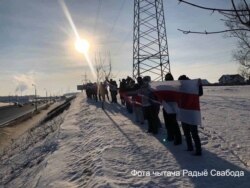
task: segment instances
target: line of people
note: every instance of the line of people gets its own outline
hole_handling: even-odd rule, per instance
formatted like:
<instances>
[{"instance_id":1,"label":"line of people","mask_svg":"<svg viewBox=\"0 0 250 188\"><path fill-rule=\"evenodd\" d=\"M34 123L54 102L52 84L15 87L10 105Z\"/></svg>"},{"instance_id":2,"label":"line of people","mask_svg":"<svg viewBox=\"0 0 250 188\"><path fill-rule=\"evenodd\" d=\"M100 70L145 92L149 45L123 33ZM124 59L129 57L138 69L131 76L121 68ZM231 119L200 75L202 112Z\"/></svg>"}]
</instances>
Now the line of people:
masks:
<instances>
[{"instance_id":1,"label":"line of people","mask_svg":"<svg viewBox=\"0 0 250 188\"><path fill-rule=\"evenodd\" d=\"M141 124L143 124L146 119L148 122L148 132L150 133L157 134L161 123L158 116L160 109L160 104L157 99L153 92L149 88L149 84L151 80L149 76L142 77L144 78L138 77L137 79L137 83L131 78L123 79L120 85L120 95L122 103L126 105L128 112L133 113L135 117L135 120ZM167 132L167 140L171 142L172 140L174 143L174 145L178 145L182 144L182 138L180 129L176 117L176 113L169 109L173 108L171 102L163 101L163 114L165 125ZM192 140L194 141L195 151L194 155L200 156L202 153L200 138L198 134L198 126L185 123L181 121L182 128L185 138L187 146L187 151L194 151ZM173 81L174 79L171 73L167 73L165 77L165 81ZM183 75L178 78L178 80L190 80L186 75ZM200 97L203 93L202 85L200 85L199 92ZM132 99L125 99L129 97Z\"/></svg>"},{"instance_id":2,"label":"line of people","mask_svg":"<svg viewBox=\"0 0 250 188\"><path fill-rule=\"evenodd\" d=\"M108 86L111 96L111 103L117 103L117 99L118 89L116 81L110 79L110 81L107 80L98 84L96 83L97 82L93 83L90 82L86 84L86 92L87 98L96 100L97 101L106 101L106 96L107 98L107 100L110 101L108 90Z\"/></svg>"},{"instance_id":3,"label":"line of people","mask_svg":"<svg viewBox=\"0 0 250 188\"><path fill-rule=\"evenodd\" d=\"M133 113L136 122L140 124L144 124L146 119L147 120L148 127L147 133L157 134L160 126L161 128L161 123L159 117L160 107L161 103L157 101L157 98L152 91L149 86L151 79L149 76L141 77L137 77L137 84L129 75L126 79L122 79L120 82L119 92L122 105L126 106L126 108L129 113ZM182 138L180 129L176 117L176 113L169 109L173 108L171 102L163 101L163 108L162 108L165 126L167 131L167 139L169 142L173 141L174 145L178 145L182 144ZM116 82L112 80L109 81L101 82L98 87L96 83L90 85L92 86L86 89L86 93L92 93L89 98L97 99L97 93L99 93L99 100L104 102L106 95L109 101L107 86L109 86L112 100L111 103L117 103L117 98L118 90ZM192 125L182 122L181 123L182 129L184 134L187 146L187 151L195 151L194 155L201 156L202 152L200 139L198 133L198 125ZM167 73L165 76L165 81L173 81L174 79L171 73ZM189 80L189 78L185 75L181 75L178 80ZM200 84L200 91L200 96L203 94L202 87Z\"/></svg>"}]
</instances>

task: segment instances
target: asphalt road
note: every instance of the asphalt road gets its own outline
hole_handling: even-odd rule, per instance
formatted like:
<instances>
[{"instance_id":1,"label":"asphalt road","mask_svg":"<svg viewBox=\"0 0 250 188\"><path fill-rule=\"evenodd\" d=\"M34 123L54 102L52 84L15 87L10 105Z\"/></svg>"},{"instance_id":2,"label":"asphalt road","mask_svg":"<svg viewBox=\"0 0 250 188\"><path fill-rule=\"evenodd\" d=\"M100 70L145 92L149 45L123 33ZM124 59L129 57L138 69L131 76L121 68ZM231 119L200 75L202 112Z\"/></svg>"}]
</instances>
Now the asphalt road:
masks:
<instances>
[{"instance_id":1,"label":"asphalt road","mask_svg":"<svg viewBox=\"0 0 250 188\"><path fill-rule=\"evenodd\" d=\"M27 104L22 107L14 106L1 107L0 110L0 125L4 123L14 119L23 115L34 110L35 110L35 106L30 104ZM38 108L44 105L46 104L38 104Z\"/></svg>"}]
</instances>

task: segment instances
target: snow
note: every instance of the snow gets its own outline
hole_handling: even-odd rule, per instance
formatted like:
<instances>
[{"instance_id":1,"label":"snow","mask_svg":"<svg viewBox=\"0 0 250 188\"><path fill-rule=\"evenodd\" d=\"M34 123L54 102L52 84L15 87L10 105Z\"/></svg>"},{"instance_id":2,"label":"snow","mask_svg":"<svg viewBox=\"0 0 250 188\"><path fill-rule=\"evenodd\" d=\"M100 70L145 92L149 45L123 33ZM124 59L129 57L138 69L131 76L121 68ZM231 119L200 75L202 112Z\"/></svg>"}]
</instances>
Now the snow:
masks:
<instances>
[{"instance_id":1,"label":"snow","mask_svg":"<svg viewBox=\"0 0 250 188\"><path fill-rule=\"evenodd\" d=\"M172 142L165 142L166 134L165 129L161 128L160 133L156 136L146 133L147 125L138 125L133 120L133 116L127 113L124 107L120 105L105 103L105 111L102 110L100 103L86 99L82 93L73 101L70 109L52 121L34 128L14 142L11 148L7 149L1 154L0 165L0 186L11 187L205 187L249 187L250 169L250 155L249 138L250 126L249 122L250 96L250 86L229 86L227 87L205 87L204 95L201 99L201 106L203 121L203 126L199 128L203 151L203 156L194 156L187 152L184 140L182 145L174 146ZM228 168L232 172L243 172L244 176L239 177L227 176L213 176L209 173L213 170L225 172ZM183 170L189 170L189 172L203 172L207 170L209 176L192 177L188 174L183 175ZM163 176L164 171L173 173ZM135 170L140 173L133 176Z\"/></svg>"},{"instance_id":2,"label":"snow","mask_svg":"<svg viewBox=\"0 0 250 188\"><path fill-rule=\"evenodd\" d=\"M201 108L203 116L204 131L212 136L217 142L218 147L222 149L227 149L241 160L246 165L250 166L250 129L250 123L249 119L250 115L250 86L227 86L222 87L205 87L205 96L201 98Z\"/></svg>"}]
</instances>

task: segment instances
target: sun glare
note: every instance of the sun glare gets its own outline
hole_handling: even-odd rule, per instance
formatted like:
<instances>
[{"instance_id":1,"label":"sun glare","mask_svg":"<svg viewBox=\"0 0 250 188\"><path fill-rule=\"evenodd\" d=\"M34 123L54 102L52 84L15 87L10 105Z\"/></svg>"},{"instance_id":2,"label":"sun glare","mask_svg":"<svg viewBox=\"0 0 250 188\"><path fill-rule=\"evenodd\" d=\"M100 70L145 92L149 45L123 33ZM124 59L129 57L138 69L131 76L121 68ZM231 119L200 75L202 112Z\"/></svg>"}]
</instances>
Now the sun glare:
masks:
<instances>
[{"instance_id":1,"label":"sun glare","mask_svg":"<svg viewBox=\"0 0 250 188\"><path fill-rule=\"evenodd\" d=\"M89 57L89 55L88 53L90 45L88 41L80 38L79 33L78 35L77 29L73 21L69 11L64 1L65 0L60 0L62 1L59 1L63 11L74 33L77 40L75 42L75 49L80 53L84 54L85 57L90 69L92 73L94 78L97 79L97 75L96 75L94 67Z\"/></svg>"},{"instance_id":2,"label":"sun glare","mask_svg":"<svg viewBox=\"0 0 250 188\"><path fill-rule=\"evenodd\" d=\"M85 54L87 54L88 51L90 46L88 41L83 39L77 39L75 42L75 49L79 52Z\"/></svg>"}]
</instances>

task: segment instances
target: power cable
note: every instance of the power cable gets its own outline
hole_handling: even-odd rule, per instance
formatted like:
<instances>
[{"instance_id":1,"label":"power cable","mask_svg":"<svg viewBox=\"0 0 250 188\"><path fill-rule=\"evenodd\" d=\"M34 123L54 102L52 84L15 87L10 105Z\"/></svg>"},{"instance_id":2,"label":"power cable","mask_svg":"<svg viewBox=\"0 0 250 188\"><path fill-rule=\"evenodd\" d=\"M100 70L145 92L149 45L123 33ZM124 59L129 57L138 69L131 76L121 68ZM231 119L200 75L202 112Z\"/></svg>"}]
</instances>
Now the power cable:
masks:
<instances>
[{"instance_id":1,"label":"power cable","mask_svg":"<svg viewBox=\"0 0 250 188\"><path fill-rule=\"evenodd\" d=\"M114 30L118 20L124 7L126 1L124 0L123 0L118 12L118 15L116 16L110 31L108 34L107 39L109 39L109 37L111 34L111 32L112 34Z\"/></svg>"},{"instance_id":2,"label":"power cable","mask_svg":"<svg viewBox=\"0 0 250 188\"><path fill-rule=\"evenodd\" d=\"M99 0L97 14L96 15L94 29L94 33L93 31L94 35L96 34L96 30L97 24L99 21L99 17L102 5L102 0Z\"/></svg>"}]
</instances>

